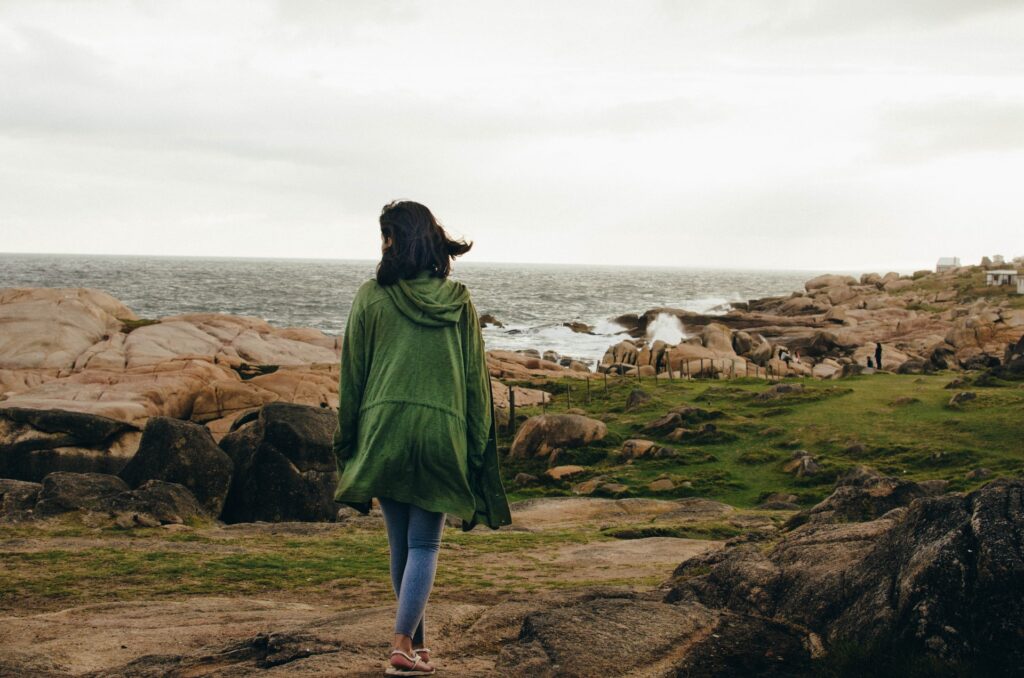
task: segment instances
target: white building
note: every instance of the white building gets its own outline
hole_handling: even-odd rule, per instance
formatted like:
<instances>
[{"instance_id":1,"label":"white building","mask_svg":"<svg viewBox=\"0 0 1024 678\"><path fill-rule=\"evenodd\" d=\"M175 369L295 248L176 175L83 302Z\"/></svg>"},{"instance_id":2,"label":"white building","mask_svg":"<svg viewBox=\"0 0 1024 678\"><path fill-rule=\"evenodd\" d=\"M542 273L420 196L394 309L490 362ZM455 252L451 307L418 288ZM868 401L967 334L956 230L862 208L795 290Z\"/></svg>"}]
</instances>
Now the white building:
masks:
<instances>
[{"instance_id":1,"label":"white building","mask_svg":"<svg viewBox=\"0 0 1024 678\"><path fill-rule=\"evenodd\" d=\"M997 269L995 270L990 270L986 272L986 285L993 286L1019 286L1019 281L1021 277L1015 269Z\"/></svg>"},{"instance_id":2,"label":"white building","mask_svg":"<svg viewBox=\"0 0 1024 678\"><path fill-rule=\"evenodd\" d=\"M940 272L954 269L960 267L960 261L958 257L943 257L938 260L936 267L936 272Z\"/></svg>"},{"instance_id":3,"label":"white building","mask_svg":"<svg viewBox=\"0 0 1024 678\"><path fill-rule=\"evenodd\" d=\"M1018 275L1017 280L1017 294L1024 295L1024 276Z\"/></svg>"}]
</instances>

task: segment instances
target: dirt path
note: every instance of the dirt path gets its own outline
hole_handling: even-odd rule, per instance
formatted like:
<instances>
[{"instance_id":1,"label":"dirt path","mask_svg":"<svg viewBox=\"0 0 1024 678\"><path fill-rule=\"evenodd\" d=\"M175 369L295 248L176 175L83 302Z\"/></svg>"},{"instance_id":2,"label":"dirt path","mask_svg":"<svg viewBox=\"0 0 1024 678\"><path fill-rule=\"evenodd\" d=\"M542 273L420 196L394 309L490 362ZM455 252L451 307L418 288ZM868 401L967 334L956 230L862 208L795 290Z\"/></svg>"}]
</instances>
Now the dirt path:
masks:
<instances>
[{"instance_id":1,"label":"dirt path","mask_svg":"<svg viewBox=\"0 0 1024 678\"><path fill-rule=\"evenodd\" d=\"M298 676L382 676L394 615L393 598L378 588L354 586L325 596L305 591L277 591L263 595L168 596L80 605L54 611L16 609L0 614L0 676L237 676L259 674ZM523 590L495 592L450 583L435 588L428 611L428 641L437 654L438 665L450 675L467 676L482 675L492 668L502 643L516 639L524 616L533 609L600 590L650 591L652 583L665 580L679 561L720 546L720 542L652 536L644 539L554 543L526 551L490 549L485 540L443 550L439 565L473 574L495 572L518 578ZM727 514L728 507L645 500L634 503L599 499L537 500L516 508L512 531L539 532L570 529L589 531L600 525L648 523L666 515L695 520ZM288 535L331 536L344 525L256 524L203 529L204 536ZM5 540L5 552L80 548L110 541L63 536L46 539L31 537ZM153 538L132 540L126 548L163 550L202 548L238 552L238 543L169 542ZM499 533L481 533L481 540L500 538Z\"/></svg>"}]
</instances>

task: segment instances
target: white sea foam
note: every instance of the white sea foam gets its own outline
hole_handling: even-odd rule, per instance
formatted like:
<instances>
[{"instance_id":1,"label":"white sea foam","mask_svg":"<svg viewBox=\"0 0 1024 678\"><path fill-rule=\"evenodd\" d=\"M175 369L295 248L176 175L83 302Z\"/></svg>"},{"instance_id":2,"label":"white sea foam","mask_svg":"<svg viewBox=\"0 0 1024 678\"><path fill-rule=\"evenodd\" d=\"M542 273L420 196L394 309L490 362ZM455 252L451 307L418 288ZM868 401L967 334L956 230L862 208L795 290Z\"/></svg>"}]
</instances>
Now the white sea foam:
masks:
<instances>
[{"instance_id":1,"label":"white sea foam","mask_svg":"<svg viewBox=\"0 0 1024 678\"><path fill-rule=\"evenodd\" d=\"M688 336L684 326L678 316L668 313L658 313L654 320L647 324L646 335L649 342L662 341L670 345L677 345Z\"/></svg>"}]
</instances>

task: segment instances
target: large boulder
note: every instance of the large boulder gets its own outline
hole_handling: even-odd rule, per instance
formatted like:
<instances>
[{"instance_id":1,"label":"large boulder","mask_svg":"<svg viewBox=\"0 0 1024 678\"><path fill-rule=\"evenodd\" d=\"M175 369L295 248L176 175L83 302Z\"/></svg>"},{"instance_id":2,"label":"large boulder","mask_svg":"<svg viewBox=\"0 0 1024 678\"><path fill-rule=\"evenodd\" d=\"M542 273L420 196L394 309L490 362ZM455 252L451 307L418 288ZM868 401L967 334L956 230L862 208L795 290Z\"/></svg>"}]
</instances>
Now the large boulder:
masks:
<instances>
[{"instance_id":1,"label":"large boulder","mask_svg":"<svg viewBox=\"0 0 1024 678\"><path fill-rule=\"evenodd\" d=\"M876 519L896 508L909 505L914 499L929 495L931 490L915 482L881 475L873 469L863 466L857 466L848 471L838 479L834 492L820 503L793 516L787 523L787 527L791 528L807 523L819 524L830 523L861 522Z\"/></svg>"},{"instance_id":2,"label":"large boulder","mask_svg":"<svg viewBox=\"0 0 1024 678\"><path fill-rule=\"evenodd\" d=\"M690 559L678 566L666 601L687 605L698 603L713 608L789 623L813 632L822 640L825 653L834 646L854 644L881 657L927 657L936 663L935 670L959 664L972 667L972 675L1018 675L1024 666L1024 646L1020 636L1024 618L1024 481L998 480L968 495L925 496L871 521L801 525L768 550L757 544L740 544L723 551Z\"/></svg>"},{"instance_id":3,"label":"large boulder","mask_svg":"<svg viewBox=\"0 0 1024 678\"><path fill-rule=\"evenodd\" d=\"M48 516L73 511L84 510L100 512L108 509L111 497L131 490L120 477L111 474L89 473L54 472L43 478L35 509L36 516Z\"/></svg>"},{"instance_id":4,"label":"large boulder","mask_svg":"<svg viewBox=\"0 0 1024 678\"><path fill-rule=\"evenodd\" d=\"M0 352L0 368L16 369L39 368L71 368L80 354L93 345L120 331L123 320L136 319L132 311L107 293L97 290L81 288L0 288Z\"/></svg>"},{"instance_id":5,"label":"large boulder","mask_svg":"<svg viewBox=\"0 0 1024 678\"><path fill-rule=\"evenodd\" d=\"M17 407L36 409L60 409L97 415L136 425L140 428L149 416L169 416L185 419L190 417L197 394L210 382L239 376L227 366L187 356L179 356L164 362L125 369L87 369L41 383L37 386L14 394L0 404L0 408Z\"/></svg>"},{"instance_id":6,"label":"large boulder","mask_svg":"<svg viewBox=\"0 0 1024 678\"><path fill-rule=\"evenodd\" d=\"M719 323L710 323L703 328L701 335L702 344L708 349L718 356L734 356L736 354L733 348L732 331L727 327Z\"/></svg>"},{"instance_id":7,"label":"large boulder","mask_svg":"<svg viewBox=\"0 0 1024 678\"><path fill-rule=\"evenodd\" d=\"M182 485L188 489L210 515L217 516L221 513L231 482L233 467L232 459L218 446L207 429L196 423L165 417L152 417L147 422L138 451L118 474L134 489L153 479Z\"/></svg>"},{"instance_id":8,"label":"large boulder","mask_svg":"<svg viewBox=\"0 0 1024 678\"><path fill-rule=\"evenodd\" d=\"M509 457L517 458L548 457L553 450L579 447L603 439L607 433L607 427L604 422L581 415L573 414L560 414L556 415L542 415L531 417L520 426L510 448Z\"/></svg>"},{"instance_id":9,"label":"large boulder","mask_svg":"<svg viewBox=\"0 0 1024 678\"><path fill-rule=\"evenodd\" d=\"M42 410L14 407L0 408L0 477L39 482L46 475L56 471L110 473L116 473L128 462L138 447L142 433L132 425L97 415L61 410Z\"/></svg>"},{"instance_id":10,"label":"large boulder","mask_svg":"<svg viewBox=\"0 0 1024 678\"><path fill-rule=\"evenodd\" d=\"M211 517L203 508L187 488L179 484L152 479L132 491L119 477L106 474L56 472L43 479L33 513L37 519L70 512L82 511L102 515L109 521L123 527L152 526L169 523L183 523L196 520L207 520Z\"/></svg>"},{"instance_id":11,"label":"large boulder","mask_svg":"<svg viewBox=\"0 0 1024 678\"><path fill-rule=\"evenodd\" d=\"M332 497L338 481L332 446L333 433L337 424L336 413L329 409L286 403L270 403L259 410L258 414L240 418L237 428L222 439L220 445L234 463L234 474L221 516L224 522L333 521L338 513Z\"/></svg>"},{"instance_id":12,"label":"large boulder","mask_svg":"<svg viewBox=\"0 0 1024 678\"><path fill-rule=\"evenodd\" d=\"M487 351L487 364L490 375L495 378L526 379L537 377L586 376L585 374L561 365L556 362L544 360L538 356L534 356L524 352L501 350Z\"/></svg>"},{"instance_id":13,"label":"large boulder","mask_svg":"<svg viewBox=\"0 0 1024 678\"><path fill-rule=\"evenodd\" d=\"M112 496L105 502L108 515L115 518L116 523L122 527L143 526L155 526L161 524L180 524L208 520L211 516L189 490L181 484L154 479L147 481L135 489Z\"/></svg>"},{"instance_id":14,"label":"large boulder","mask_svg":"<svg viewBox=\"0 0 1024 678\"><path fill-rule=\"evenodd\" d=\"M824 274L811 279L805 282L805 289L809 292L823 288L838 286L856 285L858 281L850 275Z\"/></svg>"},{"instance_id":15,"label":"large boulder","mask_svg":"<svg viewBox=\"0 0 1024 678\"><path fill-rule=\"evenodd\" d=\"M637 346L634 342L627 340L623 340L609 347L606 351L602 359L601 364L605 365L616 364L623 364L636 365L638 361L639 351Z\"/></svg>"},{"instance_id":16,"label":"large boulder","mask_svg":"<svg viewBox=\"0 0 1024 678\"><path fill-rule=\"evenodd\" d=\"M1005 352L1002 366L996 369L996 374L1003 378L1019 380L1024 378L1024 334L1015 343L1011 343L1007 345Z\"/></svg>"},{"instance_id":17,"label":"large boulder","mask_svg":"<svg viewBox=\"0 0 1024 678\"><path fill-rule=\"evenodd\" d=\"M37 501L41 487L40 483L0 478L0 520L6 520L15 521L29 516L32 512Z\"/></svg>"},{"instance_id":18,"label":"large boulder","mask_svg":"<svg viewBox=\"0 0 1024 678\"><path fill-rule=\"evenodd\" d=\"M782 303L779 307L779 312L785 316L808 315L818 314L827 312L829 308L829 304L826 297L820 297L814 298L802 296L795 296Z\"/></svg>"},{"instance_id":19,"label":"large boulder","mask_svg":"<svg viewBox=\"0 0 1024 678\"><path fill-rule=\"evenodd\" d=\"M495 667L501 676L537 678L608 676L786 676L809 675L811 654L805 633L779 622L708 608L697 603L669 605L640 593L598 590L577 595L575 600L538 601L537 608L524 614L517 638L502 645ZM588 646L600 646L600 652L580 650Z\"/></svg>"},{"instance_id":20,"label":"large boulder","mask_svg":"<svg viewBox=\"0 0 1024 678\"><path fill-rule=\"evenodd\" d=\"M749 353L754 346L754 339L748 332L740 330L732 333L732 347L734 352L738 355L745 355Z\"/></svg>"}]
</instances>

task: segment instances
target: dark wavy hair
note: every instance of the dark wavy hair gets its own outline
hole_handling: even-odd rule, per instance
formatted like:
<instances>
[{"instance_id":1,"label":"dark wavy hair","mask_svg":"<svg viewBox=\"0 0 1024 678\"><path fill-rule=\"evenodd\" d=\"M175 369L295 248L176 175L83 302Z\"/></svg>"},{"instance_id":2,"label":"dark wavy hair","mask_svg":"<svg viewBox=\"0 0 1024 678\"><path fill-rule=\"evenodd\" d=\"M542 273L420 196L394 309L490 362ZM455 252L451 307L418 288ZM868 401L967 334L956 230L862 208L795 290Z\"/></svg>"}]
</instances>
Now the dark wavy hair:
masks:
<instances>
[{"instance_id":1,"label":"dark wavy hair","mask_svg":"<svg viewBox=\"0 0 1024 678\"><path fill-rule=\"evenodd\" d=\"M452 259L469 251L473 243L451 239L442 226L426 206L412 201L393 201L383 207L379 220L382 237L391 238L392 244L384 252L376 270L376 281L382 285L394 284L400 279L413 278L419 271L428 270L433 277L446 278L450 273Z\"/></svg>"}]
</instances>

